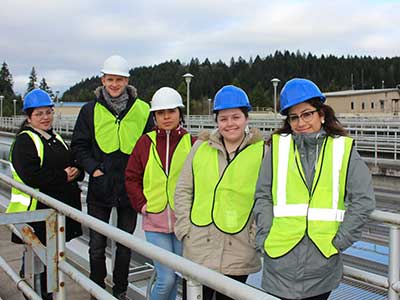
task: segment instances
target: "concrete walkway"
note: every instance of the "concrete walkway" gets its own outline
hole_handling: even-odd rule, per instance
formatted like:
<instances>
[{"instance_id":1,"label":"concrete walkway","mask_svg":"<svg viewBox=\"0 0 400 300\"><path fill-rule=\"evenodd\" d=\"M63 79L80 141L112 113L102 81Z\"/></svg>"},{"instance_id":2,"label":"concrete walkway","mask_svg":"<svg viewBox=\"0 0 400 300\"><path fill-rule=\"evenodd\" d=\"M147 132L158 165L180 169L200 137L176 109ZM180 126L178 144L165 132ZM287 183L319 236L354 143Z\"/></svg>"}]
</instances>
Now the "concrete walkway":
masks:
<instances>
[{"instance_id":1,"label":"concrete walkway","mask_svg":"<svg viewBox=\"0 0 400 300\"><path fill-rule=\"evenodd\" d=\"M23 245L13 244L10 240L11 234L6 226L0 226L0 256L18 273L20 269L21 264L21 260L23 249ZM5 300L25 300L22 294L17 288L15 283L0 267L0 299ZM66 283L67 299L72 300L83 300L90 299L90 295L77 284L73 281L70 278L66 277Z\"/></svg>"}]
</instances>

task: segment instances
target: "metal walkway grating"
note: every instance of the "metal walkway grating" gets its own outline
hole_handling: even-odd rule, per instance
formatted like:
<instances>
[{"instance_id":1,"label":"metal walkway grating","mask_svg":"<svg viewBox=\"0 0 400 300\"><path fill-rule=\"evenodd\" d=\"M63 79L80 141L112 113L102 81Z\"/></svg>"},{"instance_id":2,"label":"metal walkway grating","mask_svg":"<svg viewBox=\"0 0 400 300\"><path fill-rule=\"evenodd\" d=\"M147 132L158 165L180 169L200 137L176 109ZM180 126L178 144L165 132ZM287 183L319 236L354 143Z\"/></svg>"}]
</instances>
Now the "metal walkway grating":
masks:
<instances>
[{"instance_id":1,"label":"metal walkway grating","mask_svg":"<svg viewBox=\"0 0 400 300\"><path fill-rule=\"evenodd\" d=\"M344 278L338 288L334 290L328 300L382 300L387 299L387 293L381 290L370 286L363 283L357 282Z\"/></svg>"}]
</instances>

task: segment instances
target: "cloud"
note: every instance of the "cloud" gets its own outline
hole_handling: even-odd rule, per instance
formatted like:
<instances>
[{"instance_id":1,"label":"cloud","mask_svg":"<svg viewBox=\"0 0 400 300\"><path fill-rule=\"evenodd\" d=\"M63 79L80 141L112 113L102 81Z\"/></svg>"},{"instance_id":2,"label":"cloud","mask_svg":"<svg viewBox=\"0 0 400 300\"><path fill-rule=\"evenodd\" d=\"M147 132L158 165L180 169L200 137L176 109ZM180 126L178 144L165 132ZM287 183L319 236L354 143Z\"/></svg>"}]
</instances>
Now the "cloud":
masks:
<instances>
[{"instance_id":1,"label":"cloud","mask_svg":"<svg viewBox=\"0 0 400 300\"><path fill-rule=\"evenodd\" d=\"M211 61L222 60L229 63L230 58L241 56L246 59L258 55L262 57L273 53L277 50L301 51L306 53L344 55L399 56L400 42L400 18L396 15L400 8L400 3L396 1L349 1L285 0L279 1L245 0L162 1L158 0L136 1L64 0L52 1L4 0L0 14L0 59L6 61L14 78L16 90L21 93L25 91L30 70L35 65L40 80L44 76L52 89L63 91L80 80L98 74L104 59L113 54L119 54L125 57L133 67L157 64L172 59L188 63L192 57L198 57L201 61L208 57Z\"/></svg>"}]
</instances>

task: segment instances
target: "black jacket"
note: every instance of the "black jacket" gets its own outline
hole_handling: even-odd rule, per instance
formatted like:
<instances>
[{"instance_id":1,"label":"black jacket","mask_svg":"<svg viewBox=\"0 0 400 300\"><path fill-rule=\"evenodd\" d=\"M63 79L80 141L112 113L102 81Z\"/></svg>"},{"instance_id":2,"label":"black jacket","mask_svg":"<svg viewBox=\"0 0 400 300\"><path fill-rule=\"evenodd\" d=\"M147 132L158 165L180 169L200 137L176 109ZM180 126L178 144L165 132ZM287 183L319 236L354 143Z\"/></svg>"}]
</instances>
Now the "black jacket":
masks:
<instances>
[{"instance_id":1,"label":"black jacket","mask_svg":"<svg viewBox=\"0 0 400 300\"><path fill-rule=\"evenodd\" d=\"M71 151L64 146L55 136L51 131L47 132L52 136L48 140L39 133L30 127L26 127L21 130L28 130L33 132L40 136L44 146L44 154L42 167L34 143L28 134L23 134L17 135L11 150L11 161L16 172L24 183L56 199L77 209L81 210L81 201L80 197L81 191L77 183L78 180L82 180L85 177L82 169L79 178L72 182L67 182L67 173L63 170L69 166L77 167L73 159ZM67 241L82 234L80 223L68 218L66 220L66 239ZM41 242L45 245L45 222L39 222L30 224L34 229ZM37 209L49 208L40 202L37 202ZM14 236L13 241L19 242Z\"/></svg>"},{"instance_id":2,"label":"black jacket","mask_svg":"<svg viewBox=\"0 0 400 300\"><path fill-rule=\"evenodd\" d=\"M125 179L125 169L130 156L118 150L114 152L107 154L101 151L95 139L94 128L94 108L97 101L108 109L117 118L122 119L132 106L136 100L136 91L132 88L127 89L129 96L127 107L122 112L119 116L108 106L101 92L95 100L87 103L82 108L77 119L72 137L71 148L79 164L83 166L85 170L90 176L87 197L87 202L106 207L130 207L130 202L128 198L124 183ZM150 131L153 126L153 119L149 117L143 133ZM105 175L93 178L92 174L97 169L101 169Z\"/></svg>"}]
</instances>

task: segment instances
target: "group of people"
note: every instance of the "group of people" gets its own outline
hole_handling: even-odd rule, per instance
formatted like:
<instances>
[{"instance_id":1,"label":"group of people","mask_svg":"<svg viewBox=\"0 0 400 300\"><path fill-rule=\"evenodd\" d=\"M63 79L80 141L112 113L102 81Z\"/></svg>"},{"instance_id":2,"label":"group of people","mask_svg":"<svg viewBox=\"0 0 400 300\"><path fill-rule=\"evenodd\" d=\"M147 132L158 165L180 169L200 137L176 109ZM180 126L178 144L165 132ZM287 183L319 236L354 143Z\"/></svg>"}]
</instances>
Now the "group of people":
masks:
<instances>
[{"instance_id":1,"label":"group of people","mask_svg":"<svg viewBox=\"0 0 400 300\"><path fill-rule=\"evenodd\" d=\"M87 213L105 222L109 221L112 208L116 208L118 229L134 233L138 213L142 215L142 228L149 242L244 283L250 274L263 269L262 289L281 299L325 300L341 281L343 267L341 253L360 237L362 227L375 206L371 175L346 132L317 86L309 79L295 78L285 83L280 96L280 112L285 118L282 127L273 132L266 142L259 129L249 127L249 113L252 108L247 95L241 88L231 85L224 86L215 94L213 111L217 128L194 137L184 127L183 103L181 95L172 87L163 87L156 91L149 104L138 98L136 89L129 84L129 69L127 61L119 56L111 56L104 62L100 87L95 90L95 99L82 107L76 122L70 148L52 128L53 104L47 93L36 88L24 97L24 109L27 118L16 137L10 154L15 179L80 209L80 192L77 181L82 180L85 172L89 174ZM90 229L89 254L91 279L104 289L107 272L105 253L107 238ZM154 260L156 279L150 295L151 300L176 300L179 277L173 270ZM113 274L113 295L118 299L126 299L131 250L118 243ZM27 195L13 189L11 201L7 212L35 210L45 207ZM231 298L203 285L203 300ZM68 240L81 234L80 225L69 219L67 226ZM44 235L43 223L41 228L34 227L36 233ZM50 297L42 287L43 296Z\"/></svg>"}]
</instances>

